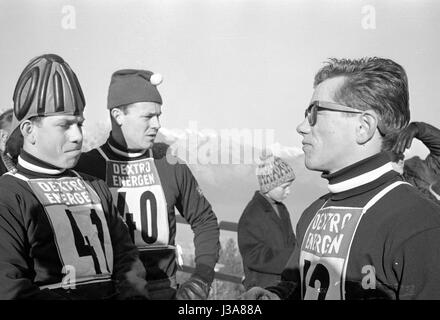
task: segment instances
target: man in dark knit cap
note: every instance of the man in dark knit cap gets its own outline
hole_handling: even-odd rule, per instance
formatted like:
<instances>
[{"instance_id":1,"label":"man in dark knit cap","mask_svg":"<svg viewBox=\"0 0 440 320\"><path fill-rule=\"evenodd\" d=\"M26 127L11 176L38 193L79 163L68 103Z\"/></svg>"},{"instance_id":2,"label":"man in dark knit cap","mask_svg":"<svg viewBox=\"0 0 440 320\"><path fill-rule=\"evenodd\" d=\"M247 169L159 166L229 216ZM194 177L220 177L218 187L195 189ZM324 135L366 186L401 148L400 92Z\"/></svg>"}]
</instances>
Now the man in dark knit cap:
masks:
<instances>
[{"instance_id":1,"label":"man in dark knit cap","mask_svg":"<svg viewBox=\"0 0 440 320\"><path fill-rule=\"evenodd\" d=\"M246 289L256 286L264 287L275 284L280 280L280 276L295 246L296 239L293 231L289 212L283 202L290 193L290 187L295 177L292 167L280 158L268 152L264 152L258 165L256 173L260 188L246 207L239 221L238 228L238 242L240 253L242 257L245 276L244 285Z\"/></svg>"},{"instance_id":2,"label":"man in dark knit cap","mask_svg":"<svg viewBox=\"0 0 440 320\"><path fill-rule=\"evenodd\" d=\"M252 298L322 300L383 299L401 300L406 299L440 299L440 221L439 206L425 198L412 186L403 180L393 167L394 158L391 150L399 133L410 121L408 82L405 70L397 63L389 59L373 57L358 59L331 59L315 76L314 91L304 119L296 128L302 139L307 169L323 172L322 177L328 180L329 193L320 197L305 210L297 225L296 234L298 242L282 274L280 283L265 289L255 287L249 290L243 297Z\"/></svg>"},{"instance_id":3,"label":"man in dark knit cap","mask_svg":"<svg viewBox=\"0 0 440 320\"><path fill-rule=\"evenodd\" d=\"M17 82L13 97L14 102L12 131L19 131L23 137L23 147L18 157L16 171L5 173L0 179L0 299L79 299L148 298L145 277L145 269L140 261L136 247L132 244L128 230L112 201L111 192L102 180L71 170L77 162L81 153L83 113L85 106L85 100L76 75L67 63L57 55L47 54L35 58L27 65Z\"/></svg>"},{"instance_id":4,"label":"man in dark knit cap","mask_svg":"<svg viewBox=\"0 0 440 320\"><path fill-rule=\"evenodd\" d=\"M214 267L218 259L219 251L219 229L217 219L209 203L202 193L196 180L187 165L169 156L163 145L153 143L160 127L159 119L161 115L162 99L157 87L162 81L161 75L145 70L117 70L112 76L108 93L108 107L110 114L112 130L106 143L101 146L82 155L78 164L77 169L105 180L111 191L116 205L132 232L132 238L140 252L141 259L146 267L148 286L151 299L207 299L214 276ZM175 247L176 227L175 207L188 222L194 233L195 258L196 268L190 279L178 287L176 281L177 268Z\"/></svg>"}]
</instances>

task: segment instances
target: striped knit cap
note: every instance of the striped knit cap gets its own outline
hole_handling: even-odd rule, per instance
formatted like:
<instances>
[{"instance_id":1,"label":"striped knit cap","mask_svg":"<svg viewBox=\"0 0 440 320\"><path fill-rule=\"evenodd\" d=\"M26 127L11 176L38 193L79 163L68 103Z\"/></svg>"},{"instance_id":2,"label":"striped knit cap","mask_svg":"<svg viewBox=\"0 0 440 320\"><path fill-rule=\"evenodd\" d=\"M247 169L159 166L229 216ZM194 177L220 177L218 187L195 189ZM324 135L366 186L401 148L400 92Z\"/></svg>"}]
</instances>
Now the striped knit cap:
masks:
<instances>
[{"instance_id":1,"label":"striped knit cap","mask_svg":"<svg viewBox=\"0 0 440 320\"><path fill-rule=\"evenodd\" d=\"M85 107L85 99L79 82L75 74L68 64L60 56L53 54L45 54L35 58L30 61L21 74L16 85L13 96L14 105L13 110L13 118L11 132L18 127L20 123L35 116L68 115L82 115Z\"/></svg>"},{"instance_id":2,"label":"striped knit cap","mask_svg":"<svg viewBox=\"0 0 440 320\"><path fill-rule=\"evenodd\" d=\"M295 180L295 175L293 170L291 166L280 158L273 155L271 152L264 151L260 157L260 162L256 169L256 173L257 177L260 187L261 192L265 193L287 182Z\"/></svg>"}]
</instances>

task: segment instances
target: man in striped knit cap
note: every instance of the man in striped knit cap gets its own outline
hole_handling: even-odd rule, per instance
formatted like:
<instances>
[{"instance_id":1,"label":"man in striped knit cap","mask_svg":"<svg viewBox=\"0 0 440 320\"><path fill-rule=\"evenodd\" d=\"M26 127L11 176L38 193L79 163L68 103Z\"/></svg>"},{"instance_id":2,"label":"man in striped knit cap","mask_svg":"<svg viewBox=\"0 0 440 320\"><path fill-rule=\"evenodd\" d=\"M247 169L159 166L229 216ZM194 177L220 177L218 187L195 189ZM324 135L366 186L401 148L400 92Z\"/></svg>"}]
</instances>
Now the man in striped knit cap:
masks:
<instances>
[{"instance_id":1,"label":"man in striped knit cap","mask_svg":"<svg viewBox=\"0 0 440 320\"><path fill-rule=\"evenodd\" d=\"M245 275L244 286L248 289L254 286L267 286L275 284L280 280L281 273L294 248L296 240L292 227L289 213L283 202L290 193L290 187L295 177L294 171L288 163L268 152L263 152L261 160L256 170L257 179L260 187L246 207L239 221L238 228L238 243L240 252L243 259L243 264Z\"/></svg>"},{"instance_id":2,"label":"man in striped knit cap","mask_svg":"<svg viewBox=\"0 0 440 320\"><path fill-rule=\"evenodd\" d=\"M85 106L85 101L79 81L70 66L59 55L45 54L31 60L20 75L15 88L13 98L14 103L12 131L20 132L23 138L23 146L17 160L17 170L5 173L0 179L0 299L75 300L148 298L144 268L139 258L139 253L131 241L127 227L113 205L111 193L102 180L71 170L77 162L81 153L83 113Z\"/></svg>"}]
</instances>

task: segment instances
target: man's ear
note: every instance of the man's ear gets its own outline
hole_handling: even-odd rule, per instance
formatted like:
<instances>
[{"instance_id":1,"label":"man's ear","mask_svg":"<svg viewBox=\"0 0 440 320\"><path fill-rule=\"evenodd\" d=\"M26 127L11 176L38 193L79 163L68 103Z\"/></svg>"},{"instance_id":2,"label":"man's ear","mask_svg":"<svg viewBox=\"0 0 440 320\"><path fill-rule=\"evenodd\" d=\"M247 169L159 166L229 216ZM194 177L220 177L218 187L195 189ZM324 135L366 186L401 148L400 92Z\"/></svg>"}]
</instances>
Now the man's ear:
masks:
<instances>
[{"instance_id":1,"label":"man's ear","mask_svg":"<svg viewBox=\"0 0 440 320\"><path fill-rule=\"evenodd\" d=\"M19 129L23 135L24 141L27 141L32 144L35 144L36 140L35 131L36 124L29 120L25 120L20 124Z\"/></svg>"},{"instance_id":2,"label":"man's ear","mask_svg":"<svg viewBox=\"0 0 440 320\"><path fill-rule=\"evenodd\" d=\"M110 110L110 112L111 116L115 123L116 122L120 127L122 124L122 119L124 115L123 111L121 109L117 108L114 108Z\"/></svg>"},{"instance_id":3,"label":"man's ear","mask_svg":"<svg viewBox=\"0 0 440 320\"><path fill-rule=\"evenodd\" d=\"M374 135L376 131L378 124L378 117L374 112L370 111L366 111L359 117L359 121L356 132L357 136L356 137L356 142L359 144L364 144L373 138Z\"/></svg>"}]
</instances>

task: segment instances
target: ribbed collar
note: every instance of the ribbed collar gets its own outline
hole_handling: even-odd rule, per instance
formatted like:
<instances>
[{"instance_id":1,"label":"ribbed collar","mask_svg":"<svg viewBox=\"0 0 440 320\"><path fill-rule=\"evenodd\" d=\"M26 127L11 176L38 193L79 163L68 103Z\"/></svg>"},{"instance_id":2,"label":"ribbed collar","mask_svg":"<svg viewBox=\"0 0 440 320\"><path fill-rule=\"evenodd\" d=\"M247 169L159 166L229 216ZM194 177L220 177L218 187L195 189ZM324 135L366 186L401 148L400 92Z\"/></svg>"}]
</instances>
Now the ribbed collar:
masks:
<instances>
[{"instance_id":1,"label":"ribbed collar","mask_svg":"<svg viewBox=\"0 0 440 320\"><path fill-rule=\"evenodd\" d=\"M391 154L387 152L381 152L331 174L324 174L321 176L329 181L328 188L333 195L334 198L341 199L365 192L378 186L391 179L399 177L399 174L393 170L393 166L391 164Z\"/></svg>"},{"instance_id":2,"label":"ribbed collar","mask_svg":"<svg viewBox=\"0 0 440 320\"><path fill-rule=\"evenodd\" d=\"M149 149L129 150L119 144L118 144L112 136L111 132L110 131L110 135L107 141L107 144L110 150L114 153L123 157L128 158L138 158L143 156L148 152L152 149ZM151 155L151 152L148 154Z\"/></svg>"},{"instance_id":3,"label":"ribbed collar","mask_svg":"<svg viewBox=\"0 0 440 320\"><path fill-rule=\"evenodd\" d=\"M41 174L53 176L62 174L65 170L52 165L39 159L23 150L22 150L18 158L17 170L30 174Z\"/></svg>"},{"instance_id":4,"label":"ribbed collar","mask_svg":"<svg viewBox=\"0 0 440 320\"><path fill-rule=\"evenodd\" d=\"M439 201L440 201L440 194L437 193L437 189L438 190L440 185L440 181L433 182L435 183L430 184L429 189L430 193Z\"/></svg>"}]
</instances>

